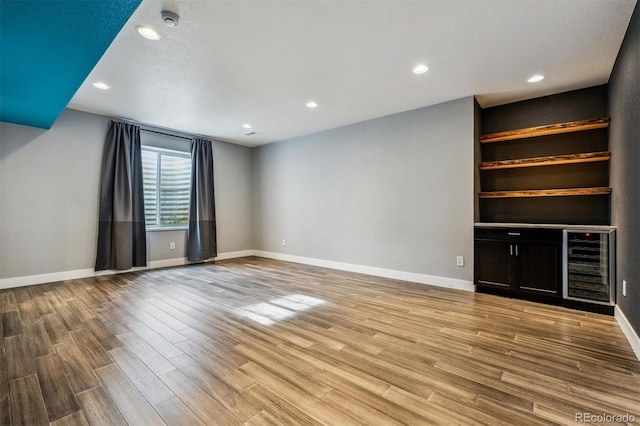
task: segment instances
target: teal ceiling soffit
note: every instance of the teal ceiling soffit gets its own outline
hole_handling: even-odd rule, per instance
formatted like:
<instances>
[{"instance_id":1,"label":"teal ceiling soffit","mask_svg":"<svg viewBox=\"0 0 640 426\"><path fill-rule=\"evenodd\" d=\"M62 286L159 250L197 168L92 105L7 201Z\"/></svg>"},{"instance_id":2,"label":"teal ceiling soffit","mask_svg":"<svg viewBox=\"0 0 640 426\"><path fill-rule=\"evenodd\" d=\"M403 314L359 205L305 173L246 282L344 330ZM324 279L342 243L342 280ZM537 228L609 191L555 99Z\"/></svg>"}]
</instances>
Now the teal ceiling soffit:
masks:
<instances>
[{"instance_id":1,"label":"teal ceiling soffit","mask_svg":"<svg viewBox=\"0 0 640 426\"><path fill-rule=\"evenodd\" d=\"M142 0L0 0L0 121L49 129L63 110Z\"/></svg>"}]
</instances>

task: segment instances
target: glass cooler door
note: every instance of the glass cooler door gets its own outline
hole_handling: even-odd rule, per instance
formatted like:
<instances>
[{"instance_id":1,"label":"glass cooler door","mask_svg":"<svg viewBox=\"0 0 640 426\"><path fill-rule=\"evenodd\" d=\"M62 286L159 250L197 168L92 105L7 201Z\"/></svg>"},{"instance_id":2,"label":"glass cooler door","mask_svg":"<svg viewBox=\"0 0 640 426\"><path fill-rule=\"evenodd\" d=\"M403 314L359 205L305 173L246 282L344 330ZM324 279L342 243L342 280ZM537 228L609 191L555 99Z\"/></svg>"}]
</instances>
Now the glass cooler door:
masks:
<instances>
[{"instance_id":1,"label":"glass cooler door","mask_svg":"<svg viewBox=\"0 0 640 426\"><path fill-rule=\"evenodd\" d=\"M573 231L565 230L565 275L564 298L604 304L613 304L615 296L614 262L614 255L613 251L615 234L611 231Z\"/></svg>"}]
</instances>

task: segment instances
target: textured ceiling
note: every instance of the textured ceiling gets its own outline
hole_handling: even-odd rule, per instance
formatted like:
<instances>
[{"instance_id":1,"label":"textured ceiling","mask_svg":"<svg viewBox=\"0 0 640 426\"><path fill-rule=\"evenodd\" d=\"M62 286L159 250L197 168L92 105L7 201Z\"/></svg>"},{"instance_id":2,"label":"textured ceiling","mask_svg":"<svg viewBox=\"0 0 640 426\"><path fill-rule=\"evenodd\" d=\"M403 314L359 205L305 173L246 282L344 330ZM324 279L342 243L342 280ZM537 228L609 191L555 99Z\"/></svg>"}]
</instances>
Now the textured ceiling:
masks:
<instances>
[{"instance_id":1,"label":"textured ceiling","mask_svg":"<svg viewBox=\"0 0 640 426\"><path fill-rule=\"evenodd\" d=\"M635 0L314 0L227 0L163 1L145 0L136 10L72 100L69 107L250 145L267 143L476 94L483 107L600 84L607 82L635 4ZM150 42L137 35L135 27L142 24L154 26L163 38ZM161 24L160 11L164 8L178 13L182 19L178 27L170 28ZM426 74L415 76L410 70L421 61L431 67ZM525 81L536 72L547 76L535 86ZM90 85L100 79L112 87L101 92ZM243 123L252 123L255 136L244 136ZM307 109L304 104L311 99L318 101L318 109Z\"/></svg>"},{"instance_id":2,"label":"textured ceiling","mask_svg":"<svg viewBox=\"0 0 640 426\"><path fill-rule=\"evenodd\" d=\"M2 0L0 4L0 121L8 122L44 128L50 128L130 16L142 0L43 1Z\"/></svg>"}]
</instances>

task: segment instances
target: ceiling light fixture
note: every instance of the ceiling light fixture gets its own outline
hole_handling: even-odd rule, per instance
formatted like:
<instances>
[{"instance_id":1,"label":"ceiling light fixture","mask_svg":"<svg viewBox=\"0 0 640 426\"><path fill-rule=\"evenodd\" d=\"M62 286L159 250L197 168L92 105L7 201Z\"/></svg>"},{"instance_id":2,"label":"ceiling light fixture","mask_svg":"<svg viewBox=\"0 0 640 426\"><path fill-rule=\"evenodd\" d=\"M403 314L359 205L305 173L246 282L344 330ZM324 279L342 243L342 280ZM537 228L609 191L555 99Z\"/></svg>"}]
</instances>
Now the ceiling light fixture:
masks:
<instances>
[{"instance_id":1,"label":"ceiling light fixture","mask_svg":"<svg viewBox=\"0 0 640 426\"><path fill-rule=\"evenodd\" d=\"M97 82L93 83L93 86L97 88L102 90L106 90L110 88L109 87L106 83L102 82Z\"/></svg>"},{"instance_id":2,"label":"ceiling light fixture","mask_svg":"<svg viewBox=\"0 0 640 426\"><path fill-rule=\"evenodd\" d=\"M310 101L305 104L308 108L316 108L318 106L317 102L313 101Z\"/></svg>"},{"instance_id":3,"label":"ceiling light fixture","mask_svg":"<svg viewBox=\"0 0 640 426\"><path fill-rule=\"evenodd\" d=\"M428 71L429 67L423 64L419 64L413 68L413 73L418 74L422 74Z\"/></svg>"},{"instance_id":4,"label":"ceiling light fixture","mask_svg":"<svg viewBox=\"0 0 640 426\"><path fill-rule=\"evenodd\" d=\"M139 35L149 40L158 40L161 38L160 36L153 28L145 26L137 26L136 29Z\"/></svg>"},{"instance_id":5,"label":"ceiling light fixture","mask_svg":"<svg viewBox=\"0 0 640 426\"><path fill-rule=\"evenodd\" d=\"M241 126L246 129L251 129L252 126L248 123L246 123Z\"/></svg>"},{"instance_id":6,"label":"ceiling light fixture","mask_svg":"<svg viewBox=\"0 0 640 426\"><path fill-rule=\"evenodd\" d=\"M530 83L536 83L542 81L545 77L542 75L538 74L531 77L527 80Z\"/></svg>"}]
</instances>

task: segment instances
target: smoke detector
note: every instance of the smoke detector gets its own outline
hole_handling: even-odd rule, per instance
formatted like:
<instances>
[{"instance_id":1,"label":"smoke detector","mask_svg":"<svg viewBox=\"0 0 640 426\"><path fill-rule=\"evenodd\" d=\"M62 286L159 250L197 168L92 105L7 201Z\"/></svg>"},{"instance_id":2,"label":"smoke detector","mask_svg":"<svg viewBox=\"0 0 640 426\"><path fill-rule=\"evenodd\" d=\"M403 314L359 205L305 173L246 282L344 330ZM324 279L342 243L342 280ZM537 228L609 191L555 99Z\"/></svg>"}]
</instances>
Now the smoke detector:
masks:
<instances>
[{"instance_id":1,"label":"smoke detector","mask_svg":"<svg viewBox=\"0 0 640 426\"><path fill-rule=\"evenodd\" d=\"M180 18L179 17L176 13L170 11L164 10L161 13L161 15L162 19L165 25L169 27L174 27L178 26Z\"/></svg>"}]
</instances>

